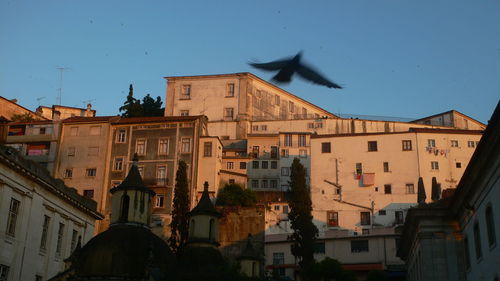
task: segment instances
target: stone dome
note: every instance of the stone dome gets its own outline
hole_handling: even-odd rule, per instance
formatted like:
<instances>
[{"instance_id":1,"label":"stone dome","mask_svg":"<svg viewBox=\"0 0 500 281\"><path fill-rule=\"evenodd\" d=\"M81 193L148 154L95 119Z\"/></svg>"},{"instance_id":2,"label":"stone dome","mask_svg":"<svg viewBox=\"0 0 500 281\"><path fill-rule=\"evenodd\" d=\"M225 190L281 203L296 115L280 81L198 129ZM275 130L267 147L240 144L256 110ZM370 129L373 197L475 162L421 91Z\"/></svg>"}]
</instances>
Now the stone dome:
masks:
<instances>
[{"instance_id":1,"label":"stone dome","mask_svg":"<svg viewBox=\"0 0 500 281\"><path fill-rule=\"evenodd\" d=\"M106 277L118 280L144 280L168 280L174 268L175 259L170 249L164 241L152 233L148 228L132 225L120 224L111 227L93 238L83 247L78 252L78 258L74 263L75 274L82 280Z\"/></svg>"}]
</instances>

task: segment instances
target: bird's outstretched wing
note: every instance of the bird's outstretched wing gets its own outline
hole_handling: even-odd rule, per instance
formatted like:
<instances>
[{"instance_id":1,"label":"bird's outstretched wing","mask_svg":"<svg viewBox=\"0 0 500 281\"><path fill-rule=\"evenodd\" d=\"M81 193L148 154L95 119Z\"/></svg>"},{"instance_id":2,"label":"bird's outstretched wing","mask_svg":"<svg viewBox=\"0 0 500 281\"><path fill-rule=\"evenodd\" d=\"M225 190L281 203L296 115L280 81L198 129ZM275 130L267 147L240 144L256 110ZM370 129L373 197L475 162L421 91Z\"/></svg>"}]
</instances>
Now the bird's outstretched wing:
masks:
<instances>
[{"instance_id":1,"label":"bird's outstretched wing","mask_svg":"<svg viewBox=\"0 0 500 281\"><path fill-rule=\"evenodd\" d=\"M281 60L278 60L266 63L250 63L248 64L254 67L267 71L273 71L280 70L288 64L290 63L290 59L285 59Z\"/></svg>"},{"instance_id":2,"label":"bird's outstretched wing","mask_svg":"<svg viewBox=\"0 0 500 281\"><path fill-rule=\"evenodd\" d=\"M343 88L339 85L329 80L310 67L303 64L302 64L297 68L296 73L298 74L305 79L317 84L323 85L329 88L341 89Z\"/></svg>"}]
</instances>

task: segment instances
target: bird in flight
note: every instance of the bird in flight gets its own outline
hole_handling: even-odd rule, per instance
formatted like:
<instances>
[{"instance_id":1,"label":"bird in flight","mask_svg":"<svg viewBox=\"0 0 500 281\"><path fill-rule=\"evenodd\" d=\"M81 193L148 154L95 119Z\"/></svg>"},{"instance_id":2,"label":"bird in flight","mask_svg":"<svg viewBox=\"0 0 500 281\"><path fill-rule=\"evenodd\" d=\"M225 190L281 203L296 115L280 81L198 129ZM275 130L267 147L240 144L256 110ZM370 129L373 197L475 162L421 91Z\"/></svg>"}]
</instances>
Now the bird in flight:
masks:
<instances>
[{"instance_id":1,"label":"bird in flight","mask_svg":"<svg viewBox=\"0 0 500 281\"><path fill-rule=\"evenodd\" d=\"M267 71L279 71L272 79L277 82L282 83L287 83L291 81L292 76L296 73L303 78L317 84L325 86L329 88L342 89L341 86L329 80L320 74L315 70L311 67L301 63L302 52L300 52L292 58L288 58L274 61L266 63L248 63L253 67Z\"/></svg>"}]
</instances>

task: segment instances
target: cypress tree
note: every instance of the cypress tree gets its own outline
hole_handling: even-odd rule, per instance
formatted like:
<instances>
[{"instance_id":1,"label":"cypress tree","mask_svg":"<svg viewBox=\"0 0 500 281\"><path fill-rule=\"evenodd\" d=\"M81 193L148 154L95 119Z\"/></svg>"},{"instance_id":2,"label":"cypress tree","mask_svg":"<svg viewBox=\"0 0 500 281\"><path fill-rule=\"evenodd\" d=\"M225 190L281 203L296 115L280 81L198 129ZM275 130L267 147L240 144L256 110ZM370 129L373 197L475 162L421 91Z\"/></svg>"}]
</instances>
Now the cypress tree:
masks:
<instances>
[{"instance_id":1,"label":"cypress tree","mask_svg":"<svg viewBox=\"0 0 500 281\"><path fill-rule=\"evenodd\" d=\"M292 253L299 261L301 280L309 280L308 272L314 264L314 246L315 240L318 234L318 230L312 220L312 204L309 192L309 190L306 185L306 171L298 158L295 158L292 162L290 179L289 183L291 188L289 204L290 208L289 218L291 222L291 227L294 231L290 238L292 241L291 249Z\"/></svg>"},{"instance_id":2,"label":"cypress tree","mask_svg":"<svg viewBox=\"0 0 500 281\"><path fill-rule=\"evenodd\" d=\"M124 101L124 105L119 108L119 112L124 111L124 112L121 117L139 117L144 115L143 106L142 108L141 101L134 98L133 95L133 86L134 85L130 84L129 89L129 93L125 102Z\"/></svg>"},{"instance_id":3,"label":"cypress tree","mask_svg":"<svg viewBox=\"0 0 500 281\"><path fill-rule=\"evenodd\" d=\"M188 238L188 214L190 207L187 174L187 166L184 161L180 160L177 172L176 173L176 182L174 192L172 219L170 226L171 230L171 235L168 241L173 252L180 256Z\"/></svg>"},{"instance_id":4,"label":"cypress tree","mask_svg":"<svg viewBox=\"0 0 500 281\"><path fill-rule=\"evenodd\" d=\"M426 198L426 194L424 185L422 177L419 177L418 184L418 188L417 201L420 205L421 204L425 203Z\"/></svg>"},{"instance_id":5,"label":"cypress tree","mask_svg":"<svg viewBox=\"0 0 500 281\"><path fill-rule=\"evenodd\" d=\"M441 194L440 188L440 184L437 182L436 177L433 177L432 179L432 183L431 198L433 202L439 200L440 198L440 192Z\"/></svg>"}]
</instances>

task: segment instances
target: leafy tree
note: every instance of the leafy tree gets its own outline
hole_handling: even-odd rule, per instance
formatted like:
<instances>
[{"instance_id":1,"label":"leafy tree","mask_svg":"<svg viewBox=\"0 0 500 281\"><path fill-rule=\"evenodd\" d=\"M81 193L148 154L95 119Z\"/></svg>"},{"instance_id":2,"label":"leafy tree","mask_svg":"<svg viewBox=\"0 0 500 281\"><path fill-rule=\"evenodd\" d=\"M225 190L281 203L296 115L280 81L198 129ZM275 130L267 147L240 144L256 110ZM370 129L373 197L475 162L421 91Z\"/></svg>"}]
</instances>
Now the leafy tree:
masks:
<instances>
[{"instance_id":1,"label":"leafy tree","mask_svg":"<svg viewBox=\"0 0 500 281\"><path fill-rule=\"evenodd\" d=\"M327 257L320 262L314 263L309 273L310 277L310 280L319 281L329 281L333 280L342 281L355 281L356 279L352 272L344 270L341 265L337 260Z\"/></svg>"},{"instance_id":2,"label":"leafy tree","mask_svg":"<svg viewBox=\"0 0 500 281\"><path fill-rule=\"evenodd\" d=\"M436 177L432 177L432 185L431 194L431 198L433 202L439 200L441 196L441 185L437 182Z\"/></svg>"},{"instance_id":3,"label":"leafy tree","mask_svg":"<svg viewBox=\"0 0 500 281\"><path fill-rule=\"evenodd\" d=\"M28 113L23 113L25 114L13 114L11 118L11 121L16 122L30 122L35 120L32 115Z\"/></svg>"},{"instance_id":4,"label":"leafy tree","mask_svg":"<svg viewBox=\"0 0 500 281\"><path fill-rule=\"evenodd\" d=\"M160 97L158 96L155 101L150 95L151 94L147 94L143 99L142 105L144 116L163 116L164 114L164 108L161 107L163 103Z\"/></svg>"},{"instance_id":5,"label":"leafy tree","mask_svg":"<svg viewBox=\"0 0 500 281\"><path fill-rule=\"evenodd\" d=\"M225 184L222 190L219 191L216 202L216 205L225 206L252 206L256 204L257 200L255 192L249 189L243 189L240 185L232 183L233 184Z\"/></svg>"},{"instance_id":6,"label":"leafy tree","mask_svg":"<svg viewBox=\"0 0 500 281\"><path fill-rule=\"evenodd\" d=\"M318 234L318 230L312 220L312 204L309 192L309 190L306 185L306 171L298 158L295 158L291 166L291 172L289 184L291 188L289 204L290 208L289 218L291 222L291 227L294 231L290 238L292 240L291 251L294 256L299 259L299 265L301 269L301 280L309 280L308 272L314 263L314 243Z\"/></svg>"},{"instance_id":7,"label":"leafy tree","mask_svg":"<svg viewBox=\"0 0 500 281\"><path fill-rule=\"evenodd\" d=\"M124 112L121 117L137 117L144 116L144 113L140 100L135 99L133 96L133 86L134 85L130 84L129 89L129 93L125 102L124 105L119 108L119 112L124 111Z\"/></svg>"},{"instance_id":8,"label":"leafy tree","mask_svg":"<svg viewBox=\"0 0 500 281\"><path fill-rule=\"evenodd\" d=\"M417 202L420 204L425 203L426 197L425 187L423 181L422 177L419 177L418 183L418 187Z\"/></svg>"},{"instance_id":9,"label":"leafy tree","mask_svg":"<svg viewBox=\"0 0 500 281\"><path fill-rule=\"evenodd\" d=\"M168 241L171 249L175 253L179 256L182 252L187 241L189 224L188 219L189 205L189 195L187 175L187 165L184 161L180 160L177 172L176 173L176 181L174 193L172 216L172 220L170 225L171 229L171 235Z\"/></svg>"}]
</instances>

